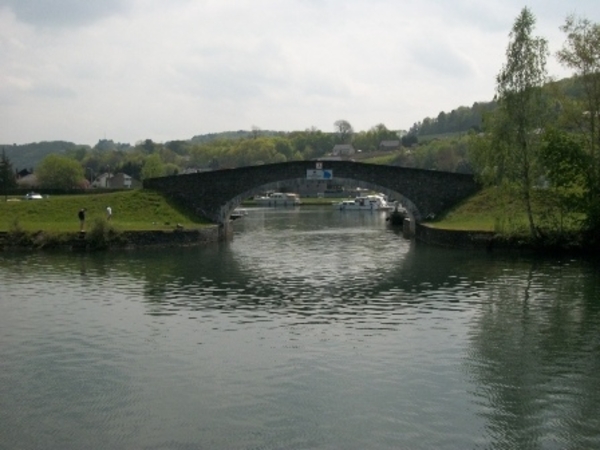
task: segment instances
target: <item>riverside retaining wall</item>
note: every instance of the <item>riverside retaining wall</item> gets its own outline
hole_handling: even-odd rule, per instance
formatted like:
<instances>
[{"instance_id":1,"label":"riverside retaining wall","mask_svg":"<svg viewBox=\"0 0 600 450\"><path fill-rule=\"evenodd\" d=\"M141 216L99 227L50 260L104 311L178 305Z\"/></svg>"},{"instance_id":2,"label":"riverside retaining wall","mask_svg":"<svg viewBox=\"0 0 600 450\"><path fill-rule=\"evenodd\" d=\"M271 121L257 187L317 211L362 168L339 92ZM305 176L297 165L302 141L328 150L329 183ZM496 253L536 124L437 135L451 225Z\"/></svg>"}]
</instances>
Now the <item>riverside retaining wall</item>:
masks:
<instances>
[{"instance_id":1,"label":"riverside retaining wall","mask_svg":"<svg viewBox=\"0 0 600 450\"><path fill-rule=\"evenodd\" d=\"M21 250L53 250L88 251L100 248L105 249L112 249L116 248L125 249L148 247L169 247L199 245L215 242L222 238L222 232L217 225L196 229L137 231L127 231L118 233L106 241L107 246L97 245L102 243L91 239L89 233L72 233L61 235L48 235L42 232L17 235L7 232L0 232L0 251Z\"/></svg>"},{"instance_id":2,"label":"riverside retaining wall","mask_svg":"<svg viewBox=\"0 0 600 450\"><path fill-rule=\"evenodd\" d=\"M495 239L496 232L471 231L455 230L438 229L422 223L417 223L415 229L415 236L416 240L429 244L438 246L456 248L479 249L491 250L497 243Z\"/></svg>"}]
</instances>

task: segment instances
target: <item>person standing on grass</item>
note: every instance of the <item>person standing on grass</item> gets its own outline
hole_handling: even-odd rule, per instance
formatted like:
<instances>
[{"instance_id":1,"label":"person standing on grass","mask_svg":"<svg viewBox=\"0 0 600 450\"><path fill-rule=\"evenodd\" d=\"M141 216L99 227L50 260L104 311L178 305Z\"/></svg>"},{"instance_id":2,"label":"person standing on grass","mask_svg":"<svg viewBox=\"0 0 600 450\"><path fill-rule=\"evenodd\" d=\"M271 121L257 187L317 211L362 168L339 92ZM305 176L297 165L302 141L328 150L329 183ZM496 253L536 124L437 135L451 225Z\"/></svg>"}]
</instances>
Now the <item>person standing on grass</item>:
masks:
<instances>
[{"instance_id":1,"label":"person standing on grass","mask_svg":"<svg viewBox=\"0 0 600 450\"><path fill-rule=\"evenodd\" d=\"M83 232L85 227L85 218L86 208L81 208L78 213L78 217L80 222L80 231Z\"/></svg>"},{"instance_id":2,"label":"person standing on grass","mask_svg":"<svg viewBox=\"0 0 600 450\"><path fill-rule=\"evenodd\" d=\"M112 208L109 206L107 206L106 209L106 217L107 221L110 221L112 217Z\"/></svg>"}]
</instances>

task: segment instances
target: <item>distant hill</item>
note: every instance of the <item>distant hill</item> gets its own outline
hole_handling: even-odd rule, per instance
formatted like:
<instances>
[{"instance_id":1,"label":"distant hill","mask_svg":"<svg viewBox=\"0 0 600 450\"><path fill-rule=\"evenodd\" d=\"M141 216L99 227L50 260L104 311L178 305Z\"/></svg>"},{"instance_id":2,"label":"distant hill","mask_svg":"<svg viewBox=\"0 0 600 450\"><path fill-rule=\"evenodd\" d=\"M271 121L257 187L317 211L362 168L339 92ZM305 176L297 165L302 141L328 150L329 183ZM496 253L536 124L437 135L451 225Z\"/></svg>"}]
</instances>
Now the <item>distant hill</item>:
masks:
<instances>
[{"instance_id":1,"label":"distant hill","mask_svg":"<svg viewBox=\"0 0 600 450\"><path fill-rule=\"evenodd\" d=\"M449 112L440 112L437 117L426 117L422 121L414 123L409 131L409 135L415 135L419 137L419 141L423 141L422 137L426 139L471 131L481 131L483 124L483 120L486 114L494 110L497 106L496 102L494 100L486 102L476 102L471 106L461 106ZM549 90L558 92L567 97L577 99L583 97L583 87L578 78L574 77L570 77L555 81L550 81L546 86Z\"/></svg>"},{"instance_id":2,"label":"distant hill","mask_svg":"<svg viewBox=\"0 0 600 450\"><path fill-rule=\"evenodd\" d=\"M15 170L32 169L49 154L64 154L69 150L73 150L82 146L70 142L62 141L51 141L47 142L43 142L20 145L0 145L0 149L4 149L7 157Z\"/></svg>"},{"instance_id":3,"label":"distant hill","mask_svg":"<svg viewBox=\"0 0 600 450\"><path fill-rule=\"evenodd\" d=\"M281 135L282 132L266 130L255 130L251 131L243 130L236 131L228 131L216 133L211 133L200 135L196 135L189 140L193 144L201 144L211 142L216 140L225 139L242 139L254 136L272 136Z\"/></svg>"}]
</instances>

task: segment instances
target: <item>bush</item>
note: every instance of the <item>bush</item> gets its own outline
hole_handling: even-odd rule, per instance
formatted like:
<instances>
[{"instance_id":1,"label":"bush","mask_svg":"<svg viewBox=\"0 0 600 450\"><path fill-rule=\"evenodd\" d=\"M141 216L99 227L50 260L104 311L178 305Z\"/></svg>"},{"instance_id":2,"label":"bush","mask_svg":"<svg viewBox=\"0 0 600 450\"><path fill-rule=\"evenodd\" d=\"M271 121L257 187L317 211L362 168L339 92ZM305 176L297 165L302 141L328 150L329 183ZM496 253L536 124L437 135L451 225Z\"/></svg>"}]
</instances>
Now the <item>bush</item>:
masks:
<instances>
[{"instance_id":1,"label":"bush","mask_svg":"<svg viewBox=\"0 0 600 450\"><path fill-rule=\"evenodd\" d=\"M103 250L107 249L111 246L115 246L123 245L126 243L121 233L116 230L106 219L99 217L94 220L91 230L87 234L86 239L91 250Z\"/></svg>"},{"instance_id":2,"label":"bush","mask_svg":"<svg viewBox=\"0 0 600 450\"><path fill-rule=\"evenodd\" d=\"M15 218L11 224L10 228L8 232L7 241L11 243L11 245L16 246L22 246L24 247L33 246L34 240L32 234L27 232L21 225L18 219Z\"/></svg>"}]
</instances>

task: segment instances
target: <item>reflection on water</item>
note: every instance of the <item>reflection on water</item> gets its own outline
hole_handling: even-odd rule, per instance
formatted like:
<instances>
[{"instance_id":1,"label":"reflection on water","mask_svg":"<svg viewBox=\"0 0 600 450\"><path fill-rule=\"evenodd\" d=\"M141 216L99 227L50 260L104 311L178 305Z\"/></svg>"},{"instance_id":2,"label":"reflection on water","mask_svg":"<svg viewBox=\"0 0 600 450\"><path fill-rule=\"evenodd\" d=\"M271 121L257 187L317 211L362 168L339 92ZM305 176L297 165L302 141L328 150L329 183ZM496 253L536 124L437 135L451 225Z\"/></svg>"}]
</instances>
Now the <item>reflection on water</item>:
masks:
<instances>
[{"instance_id":1,"label":"reflection on water","mask_svg":"<svg viewBox=\"0 0 600 450\"><path fill-rule=\"evenodd\" d=\"M162 249L92 255L50 254L0 255L0 448L175 448L362 448L600 448L600 278L597 263L573 260L541 260L439 249L413 244L385 227L384 215L297 207L293 210L256 209L235 224L234 241L198 248Z\"/></svg>"}]
</instances>

